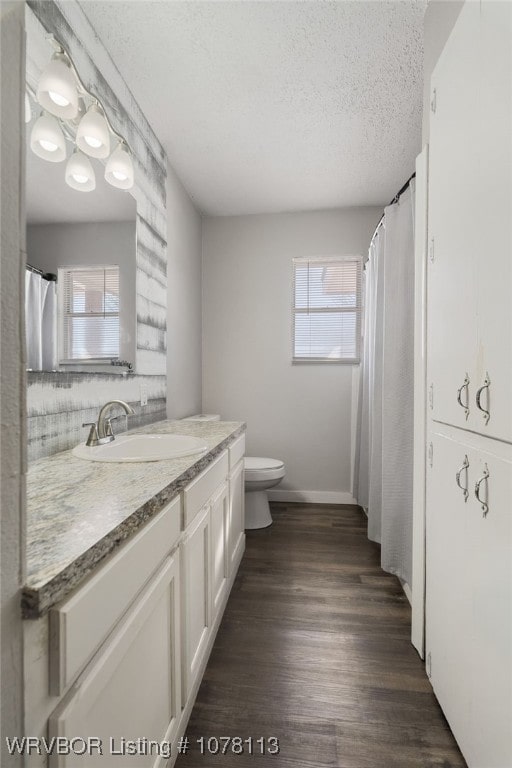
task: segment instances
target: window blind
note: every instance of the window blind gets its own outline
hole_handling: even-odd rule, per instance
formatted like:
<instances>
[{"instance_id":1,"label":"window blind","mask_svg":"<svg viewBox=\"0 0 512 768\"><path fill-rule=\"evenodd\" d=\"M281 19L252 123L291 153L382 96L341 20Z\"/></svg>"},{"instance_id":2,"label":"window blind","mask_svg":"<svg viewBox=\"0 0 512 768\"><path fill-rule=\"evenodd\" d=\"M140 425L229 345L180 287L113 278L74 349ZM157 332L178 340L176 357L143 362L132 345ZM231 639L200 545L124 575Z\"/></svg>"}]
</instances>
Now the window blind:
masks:
<instances>
[{"instance_id":1,"label":"window blind","mask_svg":"<svg viewBox=\"0 0 512 768\"><path fill-rule=\"evenodd\" d=\"M359 257L312 259L297 258L293 260L294 283L293 292L293 361L298 362L312 361L358 363L360 355L361 315L361 261Z\"/></svg>"},{"instance_id":2,"label":"window blind","mask_svg":"<svg viewBox=\"0 0 512 768\"><path fill-rule=\"evenodd\" d=\"M59 268L60 299L60 359L62 363L80 360L84 361L119 357L119 268L116 266L101 267Z\"/></svg>"}]
</instances>

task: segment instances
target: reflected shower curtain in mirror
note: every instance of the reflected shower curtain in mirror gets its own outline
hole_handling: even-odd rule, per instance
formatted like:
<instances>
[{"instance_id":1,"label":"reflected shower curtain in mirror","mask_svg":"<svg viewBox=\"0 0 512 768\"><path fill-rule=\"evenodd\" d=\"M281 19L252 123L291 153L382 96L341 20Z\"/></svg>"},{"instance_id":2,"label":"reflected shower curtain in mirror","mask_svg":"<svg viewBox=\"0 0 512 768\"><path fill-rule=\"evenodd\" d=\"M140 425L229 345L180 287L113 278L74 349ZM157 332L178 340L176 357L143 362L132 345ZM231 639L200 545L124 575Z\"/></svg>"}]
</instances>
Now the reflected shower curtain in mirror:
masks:
<instances>
[{"instance_id":1,"label":"reflected shower curtain in mirror","mask_svg":"<svg viewBox=\"0 0 512 768\"><path fill-rule=\"evenodd\" d=\"M395 574L412 586L413 398L414 350L414 179L398 202L386 207L383 224L372 241L365 269L365 304L364 343L360 378L358 443L356 450L354 494L358 502L368 512L368 538L381 544L381 565L384 570Z\"/></svg>"},{"instance_id":2,"label":"reflected shower curtain in mirror","mask_svg":"<svg viewBox=\"0 0 512 768\"><path fill-rule=\"evenodd\" d=\"M57 333L57 323L56 319L57 311L56 282L44 279L41 275L26 269L25 301L26 348L27 362L27 368L31 370L55 370L57 362L56 337Z\"/></svg>"}]
</instances>

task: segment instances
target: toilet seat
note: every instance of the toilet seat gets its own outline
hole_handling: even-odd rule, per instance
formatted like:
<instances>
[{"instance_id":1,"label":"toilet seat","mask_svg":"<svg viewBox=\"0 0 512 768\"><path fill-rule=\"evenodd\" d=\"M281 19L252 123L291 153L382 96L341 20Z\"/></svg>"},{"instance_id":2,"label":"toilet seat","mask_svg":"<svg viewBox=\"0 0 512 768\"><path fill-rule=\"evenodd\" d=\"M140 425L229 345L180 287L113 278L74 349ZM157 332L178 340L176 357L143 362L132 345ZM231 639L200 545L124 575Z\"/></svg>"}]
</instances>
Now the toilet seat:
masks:
<instances>
[{"instance_id":1,"label":"toilet seat","mask_svg":"<svg viewBox=\"0 0 512 768\"><path fill-rule=\"evenodd\" d=\"M245 473L245 480L250 482L253 481L266 481L275 480L283 477L285 473L284 463L279 460L261 457L245 457L244 461Z\"/></svg>"}]
</instances>

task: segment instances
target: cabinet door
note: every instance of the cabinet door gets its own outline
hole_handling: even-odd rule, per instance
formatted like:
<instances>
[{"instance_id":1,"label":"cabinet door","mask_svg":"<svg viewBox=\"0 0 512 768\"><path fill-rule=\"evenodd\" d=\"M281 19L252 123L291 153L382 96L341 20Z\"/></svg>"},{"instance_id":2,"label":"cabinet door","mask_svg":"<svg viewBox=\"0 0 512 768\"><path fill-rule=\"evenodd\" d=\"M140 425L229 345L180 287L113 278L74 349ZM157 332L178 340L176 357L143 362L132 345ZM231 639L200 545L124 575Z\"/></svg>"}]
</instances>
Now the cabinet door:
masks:
<instances>
[{"instance_id":1,"label":"cabinet door","mask_svg":"<svg viewBox=\"0 0 512 768\"><path fill-rule=\"evenodd\" d=\"M481 53L479 79L475 86L480 118L481 140L480 177L479 184L474 193L478 200L479 210L474 233L478 238L477 284L477 338L475 388L483 385L487 374L491 383L482 393L482 405L491 412L487 423L483 412L475 408L474 428L483 434L512 442L512 171L512 4L508 2L485 2L479 4ZM472 233L474 224L468 221L467 226Z\"/></svg>"},{"instance_id":2,"label":"cabinet door","mask_svg":"<svg viewBox=\"0 0 512 768\"><path fill-rule=\"evenodd\" d=\"M431 78L431 94L436 108L431 114L429 165L429 242L432 256L428 271L428 381L433 386L431 410L433 419L512 443L512 317L510 298L512 279L512 175L510 171L512 160L512 58L510 42L512 35L512 8L511 3L465 3Z\"/></svg>"},{"instance_id":3,"label":"cabinet door","mask_svg":"<svg viewBox=\"0 0 512 768\"><path fill-rule=\"evenodd\" d=\"M512 447L476 437L460 442L445 435L431 435L433 450L432 467L428 469L427 488L427 561L426 639L433 688L470 768L503 768L512 764L512 598ZM457 482L457 472L459 484L468 490L467 501Z\"/></svg>"},{"instance_id":4,"label":"cabinet door","mask_svg":"<svg viewBox=\"0 0 512 768\"><path fill-rule=\"evenodd\" d=\"M468 765L489 768L501 768L512 765L512 505L512 448L504 445L502 453L508 450L508 458L489 451L475 451L472 461L471 486L470 544L473 569L473 649L469 673L472 679L472 747ZM474 494L475 483L484 476L486 470L489 478L480 483L479 494L488 505L486 516Z\"/></svg>"},{"instance_id":5,"label":"cabinet door","mask_svg":"<svg viewBox=\"0 0 512 768\"><path fill-rule=\"evenodd\" d=\"M472 572L475 563L467 545L470 507L456 481L456 473L460 471L460 483L467 488L469 484L469 470L462 469L468 452L466 447L438 435L430 435L432 463L427 470L426 547L426 640L427 666L433 688L462 751L470 739L470 686L472 618L471 599Z\"/></svg>"},{"instance_id":6,"label":"cabinet door","mask_svg":"<svg viewBox=\"0 0 512 768\"><path fill-rule=\"evenodd\" d=\"M182 635L182 698L186 700L200 668L207 646L211 621L210 547L210 508L207 504L198 514L185 534L182 544L183 614Z\"/></svg>"},{"instance_id":7,"label":"cabinet door","mask_svg":"<svg viewBox=\"0 0 512 768\"><path fill-rule=\"evenodd\" d=\"M119 766L122 752L126 744L142 737L160 742L170 742L174 736L181 710L179 606L179 553L168 559L130 612L99 651L51 716L49 720L49 735L72 739L78 736L99 738L103 754L92 748L90 754L51 755L49 768L68 768L78 766L88 768L92 765ZM165 753L160 761L153 751L146 755L138 753L137 767L166 765Z\"/></svg>"},{"instance_id":8,"label":"cabinet door","mask_svg":"<svg viewBox=\"0 0 512 768\"><path fill-rule=\"evenodd\" d=\"M474 367L476 344L476 258L479 250L475 230L478 226L482 199L479 189L479 150L480 136L475 95L475 83L478 79L480 66L478 52L480 7L478 3L465 3L456 25L439 59L431 79L431 98L434 103L430 121L428 237L429 243L428 288L428 383L433 386L431 408L431 414L434 419L464 428L468 426L465 409L457 402L457 395L468 373L469 387L461 390L460 401L469 406L471 416L475 408L474 401L476 378Z\"/></svg>"},{"instance_id":9,"label":"cabinet door","mask_svg":"<svg viewBox=\"0 0 512 768\"><path fill-rule=\"evenodd\" d=\"M244 512L245 506L244 469L244 463L242 459L231 472L229 480L229 573L232 574L238 563L244 547L245 539L245 517Z\"/></svg>"},{"instance_id":10,"label":"cabinet door","mask_svg":"<svg viewBox=\"0 0 512 768\"><path fill-rule=\"evenodd\" d=\"M219 490L212 499L210 510L211 538L211 562L212 566L211 579L212 611L212 624L225 598L228 582L228 551L227 547L229 506L227 482Z\"/></svg>"}]
</instances>

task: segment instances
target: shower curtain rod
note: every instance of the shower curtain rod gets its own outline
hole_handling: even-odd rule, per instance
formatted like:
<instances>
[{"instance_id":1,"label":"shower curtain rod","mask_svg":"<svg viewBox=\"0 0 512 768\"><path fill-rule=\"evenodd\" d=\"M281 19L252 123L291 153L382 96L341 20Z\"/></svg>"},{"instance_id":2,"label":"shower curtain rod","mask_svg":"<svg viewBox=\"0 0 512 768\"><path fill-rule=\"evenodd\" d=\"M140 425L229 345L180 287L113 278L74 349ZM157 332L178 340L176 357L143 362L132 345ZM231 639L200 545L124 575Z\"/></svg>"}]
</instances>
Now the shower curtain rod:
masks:
<instances>
[{"instance_id":1,"label":"shower curtain rod","mask_svg":"<svg viewBox=\"0 0 512 768\"><path fill-rule=\"evenodd\" d=\"M42 278L51 282L57 282L57 275L53 273L46 273L42 271L42 270L27 263L26 264L26 269L36 274L40 274Z\"/></svg>"},{"instance_id":2,"label":"shower curtain rod","mask_svg":"<svg viewBox=\"0 0 512 768\"><path fill-rule=\"evenodd\" d=\"M388 205L394 204L398 202L400 197L408 188L411 181L417 174L414 172L395 195ZM383 222L385 214L383 213L381 217L378 222L370 242L370 247L375 238L379 229Z\"/></svg>"}]
</instances>

